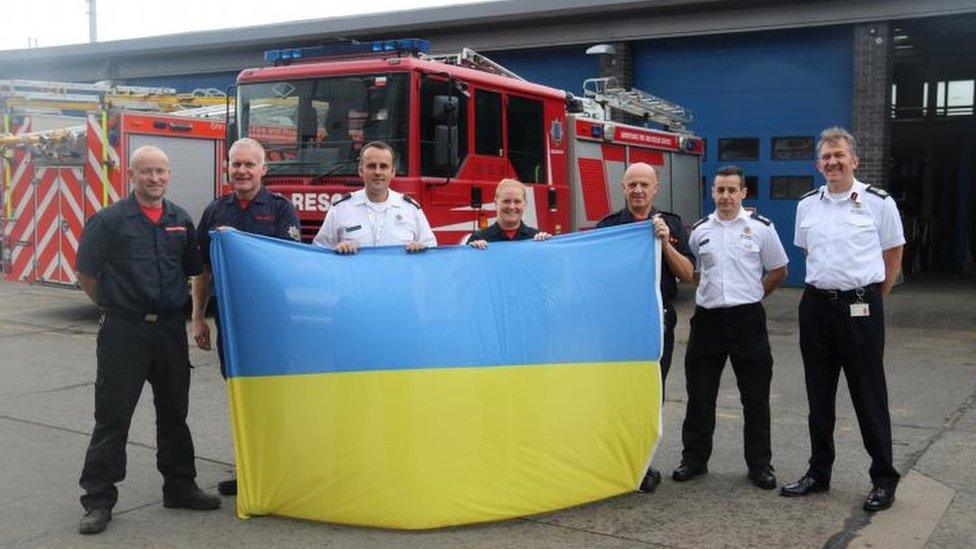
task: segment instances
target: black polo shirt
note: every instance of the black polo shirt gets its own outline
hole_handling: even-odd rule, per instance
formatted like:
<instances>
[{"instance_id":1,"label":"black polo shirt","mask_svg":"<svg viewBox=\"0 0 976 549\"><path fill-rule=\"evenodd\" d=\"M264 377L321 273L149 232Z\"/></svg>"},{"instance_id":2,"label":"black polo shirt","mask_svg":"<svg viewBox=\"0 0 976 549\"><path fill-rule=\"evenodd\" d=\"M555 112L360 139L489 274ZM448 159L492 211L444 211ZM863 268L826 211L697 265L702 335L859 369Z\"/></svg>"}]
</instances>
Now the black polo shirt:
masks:
<instances>
[{"instance_id":1,"label":"black polo shirt","mask_svg":"<svg viewBox=\"0 0 976 549\"><path fill-rule=\"evenodd\" d=\"M158 224L153 224L140 209L135 194L99 211L87 221L80 240L76 263L77 271L98 279L97 290L97 304L105 309L144 313L162 313L180 311L184 308L188 299L188 277L200 274L202 266L193 223L186 211L165 199L164 210Z\"/></svg>"},{"instance_id":2,"label":"black polo shirt","mask_svg":"<svg viewBox=\"0 0 976 549\"><path fill-rule=\"evenodd\" d=\"M213 200L204 211L201 217L197 234L203 261L206 265L210 265L210 231L221 226L232 227L243 232L299 241L301 237L299 219L293 204L281 195L269 192L266 188L262 187L251 201L246 209L242 209L235 194L231 193Z\"/></svg>"},{"instance_id":3,"label":"black polo shirt","mask_svg":"<svg viewBox=\"0 0 976 549\"><path fill-rule=\"evenodd\" d=\"M478 240L483 240L490 242L531 239L539 232L538 229L528 226L524 223L520 223L513 238L509 239L507 235L497 222L482 230L476 231L469 237L468 242L472 242Z\"/></svg>"},{"instance_id":4,"label":"black polo shirt","mask_svg":"<svg viewBox=\"0 0 976 549\"><path fill-rule=\"evenodd\" d=\"M670 232L670 242L681 254L687 257L694 263L694 257L688 245L688 239L680 217L674 213L652 209L648 216L648 220L655 215L660 214L669 228ZM667 303L671 302L677 293L677 281L667 261L663 259L660 286L663 300ZM637 221L627 207L606 216L595 227L600 228L632 223Z\"/></svg>"}]
</instances>

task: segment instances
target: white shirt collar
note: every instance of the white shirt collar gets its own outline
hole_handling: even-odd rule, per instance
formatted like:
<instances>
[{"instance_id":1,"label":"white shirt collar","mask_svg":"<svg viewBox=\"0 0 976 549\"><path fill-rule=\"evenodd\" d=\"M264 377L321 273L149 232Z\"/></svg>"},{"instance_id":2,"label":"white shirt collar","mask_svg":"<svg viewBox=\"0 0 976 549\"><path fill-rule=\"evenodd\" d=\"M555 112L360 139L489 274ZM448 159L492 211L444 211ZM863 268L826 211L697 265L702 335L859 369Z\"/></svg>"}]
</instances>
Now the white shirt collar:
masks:
<instances>
[{"instance_id":1,"label":"white shirt collar","mask_svg":"<svg viewBox=\"0 0 976 549\"><path fill-rule=\"evenodd\" d=\"M712 212L709 217L712 221L718 223L727 222L729 223L738 221L741 219L748 220L751 214L747 211L744 207L740 206L737 216L731 220L727 221L722 220L718 215L717 210Z\"/></svg>"},{"instance_id":2,"label":"white shirt collar","mask_svg":"<svg viewBox=\"0 0 976 549\"><path fill-rule=\"evenodd\" d=\"M865 190L868 186L868 185L859 181L855 178L853 181L851 189L848 192L844 200L850 200L857 203L863 202ZM827 185L826 184L821 186L819 190L821 199L829 198L831 194Z\"/></svg>"},{"instance_id":3,"label":"white shirt collar","mask_svg":"<svg viewBox=\"0 0 976 549\"><path fill-rule=\"evenodd\" d=\"M387 206L397 208L401 207L403 201L401 193L399 193L390 189L387 201ZM351 199L353 205L364 205L369 201L364 188L356 191L352 194Z\"/></svg>"}]
</instances>

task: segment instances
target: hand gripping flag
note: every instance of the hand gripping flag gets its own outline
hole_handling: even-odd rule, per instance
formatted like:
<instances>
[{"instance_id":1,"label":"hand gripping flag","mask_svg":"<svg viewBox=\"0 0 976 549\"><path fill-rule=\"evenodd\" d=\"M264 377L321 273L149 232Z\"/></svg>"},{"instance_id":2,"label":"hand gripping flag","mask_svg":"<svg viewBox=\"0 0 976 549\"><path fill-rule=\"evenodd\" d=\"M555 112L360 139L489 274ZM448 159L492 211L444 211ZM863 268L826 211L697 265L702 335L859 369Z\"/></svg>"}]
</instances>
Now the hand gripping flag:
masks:
<instances>
[{"instance_id":1,"label":"hand gripping flag","mask_svg":"<svg viewBox=\"0 0 976 549\"><path fill-rule=\"evenodd\" d=\"M233 231L217 231L211 245L228 379L229 403L238 473L237 513L241 517L267 514L366 526L415 529L489 521L541 513L633 491L643 478L660 435L662 321L659 290L660 253L648 222L556 237L544 242L493 243L484 251L466 247L445 247L409 255L400 247L362 249L355 256L341 256L327 250Z\"/></svg>"}]
</instances>

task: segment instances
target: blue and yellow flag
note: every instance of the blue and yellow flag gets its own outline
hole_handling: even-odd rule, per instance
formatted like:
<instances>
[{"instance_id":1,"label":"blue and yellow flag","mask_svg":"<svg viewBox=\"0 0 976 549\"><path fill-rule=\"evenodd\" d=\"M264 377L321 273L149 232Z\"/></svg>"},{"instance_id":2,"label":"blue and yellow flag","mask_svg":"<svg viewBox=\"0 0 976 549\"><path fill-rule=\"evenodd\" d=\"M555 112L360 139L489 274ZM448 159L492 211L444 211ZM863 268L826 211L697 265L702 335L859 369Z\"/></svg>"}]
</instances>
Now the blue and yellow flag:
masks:
<instances>
[{"instance_id":1,"label":"blue and yellow flag","mask_svg":"<svg viewBox=\"0 0 976 549\"><path fill-rule=\"evenodd\" d=\"M212 241L212 256L222 328L238 477L237 513L241 517L269 514L348 524L413 529L490 521L545 512L632 491L640 484L660 435L662 325L659 289L660 253L648 222L557 237L545 242L492 243L484 252L468 247L445 247L408 255L401 247L369 248L349 257L306 245L230 231L218 231Z\"/></svg>"}]
</instances>

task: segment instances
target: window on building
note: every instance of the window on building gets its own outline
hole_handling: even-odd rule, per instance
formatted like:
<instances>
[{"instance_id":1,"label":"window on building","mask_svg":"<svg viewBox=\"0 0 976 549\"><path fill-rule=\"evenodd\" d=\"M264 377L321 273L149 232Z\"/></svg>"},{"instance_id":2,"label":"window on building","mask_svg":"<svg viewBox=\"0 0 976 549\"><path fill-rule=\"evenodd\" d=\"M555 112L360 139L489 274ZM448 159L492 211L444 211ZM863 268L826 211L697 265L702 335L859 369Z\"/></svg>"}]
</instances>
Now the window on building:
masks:
<instances>
[{"instance_id":1,"label":"window on building","mask_svg":"<svg viewBox=\"0 0 976 549\"><path fill-rule=\"evenodd\" d=\"M537 183L546 181L545 160L545 149L543 115L543 101L513 96L509 96L507 113L508 155L520 181L527 183Z\"/></svg>"},{"instance_id":2,"label":"window on building","mask_svg":"<svg viewBox=\"0 0 976 549\"><path fill-rule=\"evenodd\" d=\"M757 176L751 176L747 175L744 182L746 187L747 191L746 199L753 199L758 197L759 182Z\"/></svg>"},{"instance_id":3,"label":"window on building","mask_svg":"<svg viewBox=\"0 0 976 549\"><path fill-rule=\"evenodd\" d=\"M814 138L811 136L790 136L788 137L773 137L771 143L771 156L774 161L814 160Z\"/></svg>"},{"instance_id":4,"label":"window on building","mask_svg":"<svg viewBox=\"0 0 976 549\"><path fill-rule=\"evenodd\" d=\"M974 111L974 80L958 80L954 81L941 81L937 83L936 108L937 115L942 116L949 116L972 115Z\"/></svg>"},{"instance_id":5,"label":"window on building","mask_svg":"<svg viewBox=\"0 0 976 549\"><path fill-rule=\"evenodd\" d=\"M455 82L432 78L422 79L420 91L420 135L421 175L447 177L455 175L468 152L467 111L468 99Z\"/></svg>"},{"instance_id":6,"label":"window on building","mask_svg":"<svg viewBox=\"0 0 976 549\"><path fill-rule=\"evenodd\" d=\"M770 197L773 199L797 199L812 189L814 184L814 180L813 176L805 175L795 175L793 176L772 176L770 179Z\"/></svg>"},{"instance_id":7,"label":"window on building","mask_svg":"<svg viewBox=\"0 0 976 549\"><path fill-rule=\"evenodd\" d=\"M482 90L476 90L475 97L475 153L481 155L499 156L503 153L502 128L502 115L501 95L497 92Z\"/></svg>"},{"instance_id":8,"label":"window on building","mask_svg":"<svg viewBox=\"0 0 976 549\"><path fill-rule=\"evenodd\" d=\"M720 161L747 161L759 159L759 139L752 137L745 137L743 138L725 138L719 139L718 154Z\"/></svg>"}]
</instances>

